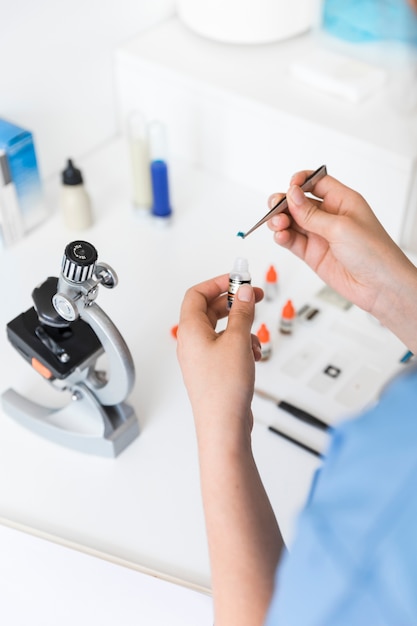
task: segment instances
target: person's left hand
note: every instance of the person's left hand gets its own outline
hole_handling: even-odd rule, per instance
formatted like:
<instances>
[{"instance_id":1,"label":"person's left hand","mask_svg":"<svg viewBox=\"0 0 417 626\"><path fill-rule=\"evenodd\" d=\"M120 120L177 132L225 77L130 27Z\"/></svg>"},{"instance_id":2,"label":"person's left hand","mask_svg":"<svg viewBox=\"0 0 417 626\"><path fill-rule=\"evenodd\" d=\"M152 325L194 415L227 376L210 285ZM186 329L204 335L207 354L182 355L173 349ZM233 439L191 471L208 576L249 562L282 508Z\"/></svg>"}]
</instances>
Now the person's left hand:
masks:
<instances>
[{"instance_id":1,"label":"person's left hand","mask_svg":"<svg viewBox=\"0 0 417 626\"><path fill-rule=\"evenodd\" d=\"M261 358L259 339L250 333L254 316L255 302L262 299L263 293L260 288L253 288L249 285L243 285L239 288L229 313L226 306L229 278L226 274L194 286L187 291L182 305L177 336L178 343L177 354L192 407L198 433L200 427L211 432L219 427L222 432L234 433L234 426L241 432L250 433L252 425L251 403L254 389L255 361ZM220 333L215 331L217 322L228 314L227 328Z\"/></svg>"}]
</instances>

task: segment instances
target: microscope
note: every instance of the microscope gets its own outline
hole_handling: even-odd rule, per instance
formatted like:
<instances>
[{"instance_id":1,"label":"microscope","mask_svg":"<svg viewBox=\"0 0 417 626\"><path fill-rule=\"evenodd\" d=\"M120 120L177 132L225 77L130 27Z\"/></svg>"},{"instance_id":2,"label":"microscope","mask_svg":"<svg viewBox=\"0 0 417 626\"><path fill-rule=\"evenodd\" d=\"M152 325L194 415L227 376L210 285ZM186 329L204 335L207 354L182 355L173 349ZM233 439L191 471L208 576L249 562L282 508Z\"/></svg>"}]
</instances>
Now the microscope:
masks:
<instances>
[{"instance_id":1,"label":"microscope","mask_svg":"<svg viewBox=\"0 0 417 626\"><path fill-rule=\"evenodd\" d=\"M96 249L88 242L79 240L69 243L65 249L59 278L49 277L32 291L33 306L7 324L7 335L11 344L52 387L60 392L69 392L69 401L63 406L52 408L38 404L10 388L1 395L4 412L24 426L56 443L87 453L107 457L115 457L139 435L139 426L133 408L125 402L133 387L135 379L134 363L128 347L117 328L96 302L100 285L112 289L118 284L117 274L106 263L99 263ZM76 425L82 417L94 425L92 433ZM99 369L97 363L100 356L108 362L105 370Z\"/></svg>"}]
</instances>

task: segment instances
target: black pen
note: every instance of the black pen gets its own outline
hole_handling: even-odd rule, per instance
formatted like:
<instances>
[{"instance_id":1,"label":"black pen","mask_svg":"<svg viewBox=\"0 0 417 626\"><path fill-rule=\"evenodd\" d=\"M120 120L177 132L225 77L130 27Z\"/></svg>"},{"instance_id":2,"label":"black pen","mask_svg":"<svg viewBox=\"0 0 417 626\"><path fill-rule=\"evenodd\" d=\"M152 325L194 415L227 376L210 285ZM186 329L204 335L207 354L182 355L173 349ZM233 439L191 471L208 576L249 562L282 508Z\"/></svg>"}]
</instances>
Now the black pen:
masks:
<instances>
[{"instance_id":1,"label":"black pen","mask_svg":"<svg viewBox=\"0 0 417 626\"><path fill-rule=\"evenodd\" d=\"M275 403L277 407L285 411L300 420L308 424L325 431L331 429L331 426L322 420L316 417L304 410L276 397L268 392L259 389L255 389L255 393L261 397Z\"/></svg>"},{"instance_id":2,"label":"black pen","mask_svg":"<svg viewBox=\"0 0 417 626\"><path fill-rule=\"evenodd\" d=\"M268 430L275 434L276 434L306 451L318 457L322 458L322 454L317 450L298 440L272 426L268 426Z\"/></svg>"}]
</instances>

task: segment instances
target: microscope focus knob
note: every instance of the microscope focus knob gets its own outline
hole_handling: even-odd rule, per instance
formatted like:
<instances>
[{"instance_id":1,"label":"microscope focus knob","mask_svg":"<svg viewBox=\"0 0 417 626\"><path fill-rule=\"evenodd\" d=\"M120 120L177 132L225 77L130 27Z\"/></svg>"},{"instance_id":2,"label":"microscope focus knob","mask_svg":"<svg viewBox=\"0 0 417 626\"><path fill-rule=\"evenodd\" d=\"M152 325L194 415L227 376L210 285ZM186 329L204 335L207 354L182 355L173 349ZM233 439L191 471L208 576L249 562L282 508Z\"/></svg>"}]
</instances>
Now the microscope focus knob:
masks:
<instances>
[{"instance_id":1,"label":"microscope focus knob","mask_svg":"<svg viewBox=\"0 0 417 626\"><path fill-rule=\"evenodd\" d=\"M61 293L57 293L53 296L52 301L54 308L59 315L68 322L73 322L79 317L79 313L76 304L69 297Z\"/></svg>"},{"instance_id":2,"label":"microscope focus knob","mask_svg":"<svg viewBox=\"0 0 417 626\"><path fill-rule=\"evenodd\" d=\"M98 256L97 252L93 245L85 241L78 240L70 243L66 246L62 263L62 275L69 281L76 283L82 283L91 278L94 272Z\"/></svg>"}]
</instances>

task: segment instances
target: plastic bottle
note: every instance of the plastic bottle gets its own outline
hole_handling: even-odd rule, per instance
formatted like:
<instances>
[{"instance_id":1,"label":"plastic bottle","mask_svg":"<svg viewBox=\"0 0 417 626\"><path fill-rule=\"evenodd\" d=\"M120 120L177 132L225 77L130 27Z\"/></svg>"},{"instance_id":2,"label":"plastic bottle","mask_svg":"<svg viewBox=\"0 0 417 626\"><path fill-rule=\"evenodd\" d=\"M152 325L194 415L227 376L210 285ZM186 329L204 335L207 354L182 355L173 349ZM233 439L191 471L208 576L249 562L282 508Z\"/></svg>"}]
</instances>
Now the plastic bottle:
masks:
<instances>
[{"instance_id":1,"label":"plastic bottle","mask_svg":"<svg viewBox=\"0 0 417 626\"><path fill-rule=\"evenodd\" d=\"M91 226L93 221L90 197L85 188L81 171L75 167L72 160L68 159L66 168L62 171L62 185L60 197L61 203L61 208L65 225L72 230L84 230Z\"/></svg>"},{"instance_id":2,"label":"plastic bottle","mask_svg":"<svg viewBox=\"0 0 417 626\"><path fill-rule=\"evenodd\" d=\"M235 260L233 267L229 275L229 284L227 302L227 307L229 311L232 306L234 298L239 288L243 284L251 284L251 277L248 268L248 262L246 258L238 257Z\"/></svg>"},{"instance_id":3,"label":"plastic bottle","mask_svg":"<svg viewBox=\"0 0 417 626\"><path fill-rule=\"evenodd\" d=\"M139 214L148 215L152 206L152 194L150 164L149 146L146 125L143 115L140 112L136 111L130 115L128 122L128 128L130 152L132 169L132 181L133 205L135 209Z\"/></svg>"},{"instance_id":4,"label":"plastic bottle","mask_svg":"<svg viewBox=\"0 0 417 626\"><path fill-rule=\"evenodd\" d=\"M272 301L276 299L278 294L278 276L275 267L271 264L266 274L264 288L265 300Z\"/></svg>"},{"instance_id":5,"label":"plastic bottle","mask_svg":"<svg viewBox=\"0 0 417 626\"><path fill-rule=\"evenodd\" d=\"M153 217L158 219L161 224L169 224L172 213L172 209L170 200L167 157L167 144L165 127L160 121L153 121L148 124L151 180L153 199L152 210L151 212Z\"/></svg>"},{"instance_id":6,"label":"plastic bottle","mask_svg":"<svg viewBox=\"0 0 417 626\"><path fill-rule=\"evenodd\" d=\"M293 330L294 321L296 314L294 307L291 300L288 300L282 309L279 329L282 334L291 334Z\"/></svg>"},{"instance_id":7,"label":"plastic bottle","mask_svg":"<svg viewBox=\"0 0 417 626\"><path fill-rule=\"evenodd\" d=\"M272 346L270 338L270 334L269 330L266 325L267 324L262 323L256 334L260 342L261 346L261 360L263 361L269 359L272 353Z\"/></svg>"}]
</instances>

